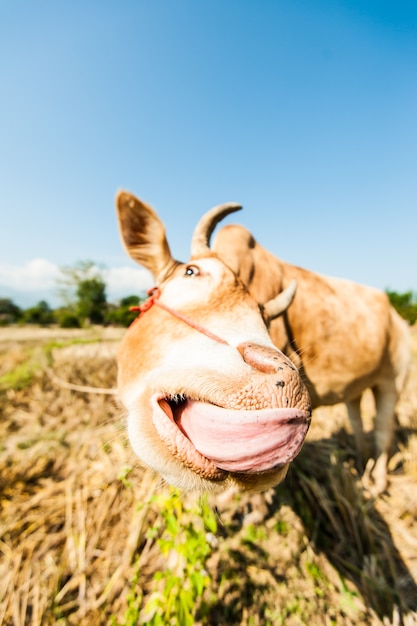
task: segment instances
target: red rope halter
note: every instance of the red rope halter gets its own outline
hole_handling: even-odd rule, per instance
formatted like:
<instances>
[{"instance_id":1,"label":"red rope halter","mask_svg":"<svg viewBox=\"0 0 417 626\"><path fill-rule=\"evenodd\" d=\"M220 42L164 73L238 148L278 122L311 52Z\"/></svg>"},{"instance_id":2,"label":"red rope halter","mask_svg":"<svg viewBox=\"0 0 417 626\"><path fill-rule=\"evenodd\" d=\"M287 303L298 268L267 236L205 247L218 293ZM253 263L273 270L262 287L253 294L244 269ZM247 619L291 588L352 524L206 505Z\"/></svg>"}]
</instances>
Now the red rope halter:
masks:
<instances>
[{"instance_id":1,"label":"red rope halter","mask_svg":"<svg viewBox=\"0 0 417 626\"><path fill-rule=\"evenodd\" d=\"M139 315L137 319L139 318L141 314L149 310L154 304L158 306L179 319L206 336L222 344L227 344L228 342L192 320L184 315L159 301L160 293L160 289L157 287L153 287L147 291L149 297L146 301L139 305L130 307L130 311L139 311Z\"/></svg>"}]
</instances>

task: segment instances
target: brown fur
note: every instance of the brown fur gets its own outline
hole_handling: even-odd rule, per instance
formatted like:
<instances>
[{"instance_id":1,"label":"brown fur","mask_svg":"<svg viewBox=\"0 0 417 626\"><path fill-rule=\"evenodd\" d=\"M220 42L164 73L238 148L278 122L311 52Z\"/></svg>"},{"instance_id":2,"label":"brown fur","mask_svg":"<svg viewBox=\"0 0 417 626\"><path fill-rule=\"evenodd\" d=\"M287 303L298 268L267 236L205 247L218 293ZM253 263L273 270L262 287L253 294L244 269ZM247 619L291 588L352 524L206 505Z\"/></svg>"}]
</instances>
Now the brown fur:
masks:
<instances>
[{"instance_id":1,"label":"brown fur","mask_svg":"<svg viewBox=\"0 0 417 626\"><path fill-rule=\"evenodd\" d=\"M233 486L245 491L259 491L279 483L285 476L290 462L301 446L309 425L311 406L306 388L294 364L273 345L259 306L241 280L205 244L214 223L231 209L227 206L216 207L203 218L194 248L198 250L186 265L174 260L171 256L163 224L153 209L130 194L122 191L117 198L119 224L123 242L130 256L150 270L160 291L159 302L204 327L223 341L211 338L156 304L143 313L127 332L120 345L118 356L118 386L120 398L127 410L129 437L136 454L169 482L185 489L220 490ZM196 403L218 416L210 434L215 443L215 449L211 459L199 452L187 435L181 415ZM283 448L282 460L263 463L262 451L248 454L245 437L249 423L255 444L262 438L260 419L265 419L267 426L277 423L277 431L286 433L272 451ZM227 414L238 422L246 416L247 422L236 430L226 430L227 436L218 436ZM208 422L198 416L195 421L197 433L204 433L200 439L207 442ZM239 447L238 470L228 465L227 454ZM221 458L216 458L217 442L225 443ZM244 464L247 458L253 465L248 470ZM229 443L230 432L238 433ZM274 418L261 418L267 413Z\"/></svg>"},{"instance_id":2,"label":"brown fur","mask_svg":"<svg viewBox=\"0 0 417 626\"><path fill-rule=\"evenodd\" d=\"M297 279L297 291L293 302L283 316L271 322L270 333L275 345L285 352L302 371L314 407L346 402L360 455L365 456L363 434L359 408L360 398L365 389L371 388L375 396L377 412L375 423L375 466L373 472L374 490L377 494L385 489L387 482L387 462L391 446L395 407L406 378L410 360L409 328L392 307L385 293L344 279L327 277L287 263L277 258L257 243L249 231L242 226L230 225L219 230L212 247L224 261L245 283L253 297L260 303L274 297L292 280Z\"/></svg>"}]
</instances>

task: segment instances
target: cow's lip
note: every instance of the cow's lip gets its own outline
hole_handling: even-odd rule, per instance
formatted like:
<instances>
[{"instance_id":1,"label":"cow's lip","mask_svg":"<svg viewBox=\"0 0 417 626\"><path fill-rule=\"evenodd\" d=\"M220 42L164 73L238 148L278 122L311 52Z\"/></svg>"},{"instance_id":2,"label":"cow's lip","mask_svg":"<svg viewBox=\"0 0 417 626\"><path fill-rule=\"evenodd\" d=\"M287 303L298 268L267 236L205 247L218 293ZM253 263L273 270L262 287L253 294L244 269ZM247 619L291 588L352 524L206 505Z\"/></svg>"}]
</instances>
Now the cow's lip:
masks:
<instances>
[{"instance_id":1,"label":"cow's lip","mask_svg":"<svg viewBox=\"0 0 417 626\"><path fill-rule=\"evenodd\" d=\"M167 398L153 397L153 420L160 436L175 454L200 473L208 471L219 480L224 480L228 473L245 473L250 474L271 471L285 466L295 458L301 449L310 424L310 413L296 408L269 408L257 410L238 410L220 407L206 402L202 402L185 398L179 403L170 402Z\"/></svg>"},{"instance_id":2,"label":"cow's lip","mask_svg":"<svg viewBox=\"0 0 417 626\"><path fill-rule=\"evenodd\" d=\"M157 431L159 436L173 455L176 458L186 467L197 473L200 477L210 481L222 481L226 480L228 476L228 472L217 467L212 461L200 454L193 444L181 430L174 418L174 413L171 407L172 405L176 414L175 407L182 406L182 401L178 405L165 397L153 396L151 399L153 422Z\"/></svg>"}]
</instances>

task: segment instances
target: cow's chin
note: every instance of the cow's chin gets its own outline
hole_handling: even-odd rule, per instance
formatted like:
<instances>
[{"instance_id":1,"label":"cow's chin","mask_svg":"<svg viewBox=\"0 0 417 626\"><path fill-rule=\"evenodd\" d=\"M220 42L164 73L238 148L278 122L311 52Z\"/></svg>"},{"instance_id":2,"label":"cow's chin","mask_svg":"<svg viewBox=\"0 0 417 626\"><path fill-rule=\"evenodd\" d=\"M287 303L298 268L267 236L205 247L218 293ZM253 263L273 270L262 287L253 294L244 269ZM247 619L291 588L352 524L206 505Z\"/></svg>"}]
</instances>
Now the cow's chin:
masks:
<instances>
[{"instance_id":1,"label":"cow's chin","mask_svg":"<svg viewBox=\"0 0 417 626\"><path fill-rule=\"evenodd\" d=\"M268 490L283 481L287 474L290 464L285 465L270 472L266 472L257 474L240 474L236 473L230 475L231 483L238 487L239 492L254 493Z\"/></svg>"},{"instance_id":2,"label":"cow's chin","mask_svg":"<svg viewBox=\"0 0 417 626\"><path fill-rule=\"evenodd\" d=\"M257 410L234 410L178 396L170 398L154 395L150 400L152 408L152 421L161 441L168 450L177 469L178 476L173 476L172 465L169 474L162 471L168 481L181 487L219 492L234 484L242 491L249 492L262 491L276 485L285 478L290 463L300 451L310 424L310 414L295 408L288 409L280 407Z\"/></svg>"}]
</instances>

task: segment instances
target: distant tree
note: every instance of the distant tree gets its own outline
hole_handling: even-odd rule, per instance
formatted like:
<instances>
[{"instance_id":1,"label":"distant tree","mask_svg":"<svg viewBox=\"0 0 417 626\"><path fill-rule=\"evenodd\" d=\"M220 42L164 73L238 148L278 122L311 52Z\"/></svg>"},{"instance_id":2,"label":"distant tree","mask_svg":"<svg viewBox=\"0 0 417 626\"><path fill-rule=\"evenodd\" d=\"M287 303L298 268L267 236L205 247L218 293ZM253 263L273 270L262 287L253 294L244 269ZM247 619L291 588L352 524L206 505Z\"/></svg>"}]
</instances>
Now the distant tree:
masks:
<instances>
[{"instance_id":1,"label":"distant tree","mask_svg":"<svg viewBox=\"0 0 417 626\"><path fill-rule=\"evenodd\" d=\"M145 298L142 298L136 295L131 295L125 297L120 300L119 305L121 307L127 307L136 306L140 304L140 302Z\"/></svg>"},{"instance_id":2,"label":"distant tree","mask_svg":"<svg viewBox=\"0 0 417 626\"><path fill-rule=\"evenodd\" d=\"M88 320L92 323L97 324L102 324L105 318L107 302L106 297L106 286L104 282L98 278L92 278L90 279L85 279L78 284L76 293L77 297L77 311L82 321Z\"/></svg>"},{"instance_id":3,"label":"distant tree","mask_svg":"<svg viewBox=\"0 0 417 626\"><path fill-rule=\"evenodd\" d=\"M54 312L49 305L45 300L41 300L36 305L25 310L24 311L20 319L21 322L31 324L37 324L45 326L55 323L55 317Z\"/></svg>"},{"instance_id":4,"label":"distant tree","mask_svg":"<svg viewBox=\"0 0 417 626\"><path fill-rule=\"evenodd\" d=\"M59 321L59 326L62 328L80 328L81 326L81 322L79 317L75 314L70 312L66 312L61 315L58 321Z\"/></svg>"},{"instance_id":5,"label":"distant tree","mask_svg":"<svg viewBox=\"0 0 417 626\"><path fill-rule=\"evenodd\" d=\"M0 298L0 324L1 326L17 322L22 315L22 311L11 299L7 298Z\"/></svg>"},{"instance_id":6,"label":"distant tree","mask_svg":"<svg viewBox=\"0 0 417 626\"><path fill-rule=\"evenodd\" d=\"M93 261L80 261L74 266L66 266L60 268L63 276L58 280L59 290L59 295L65 304L65 308L74 316L78 317L81 325L88 321L92 323L99 324L103 323L105 319L107 310L106 285L103 277L102 270Z\"/></svg>"},{"instance_id":7,"label":"distant tree","mask_svg":"<svg viewBox=\"0 0 417 626\"><path fill-rule=\"evenodd\" d=\"M392 305L404 319L406 319L411 325L415 323L417 319L417 294L415 294L411 291L406 292L401 294L387 289L386 292Z\"/></svg>"},{"instance_id":8,"label":"distant tree","mask_svg":"<svg viewBox=\"0 0 417 626\"><path fill-rule=\"evenodd\" d=\"M80 319L78 315L70 308L65 307L61 307L55 310L55 317L58 324L62 328L80 328L82 324Z\"/></svg>"},{"instance_id":9,"label":"distant tree","mask_svg":"<svg viewBox=\"0 0 417 626\"><path fill-rule=\"evenodd\" d=\"M138 313L130 310L130 306L137 306L144 299L136 295L132 295L121 299L118 306L109 306L106 316L105 323L119 325L127 328L133 321L137 317Z\"/></svg>"}]
</instances>

